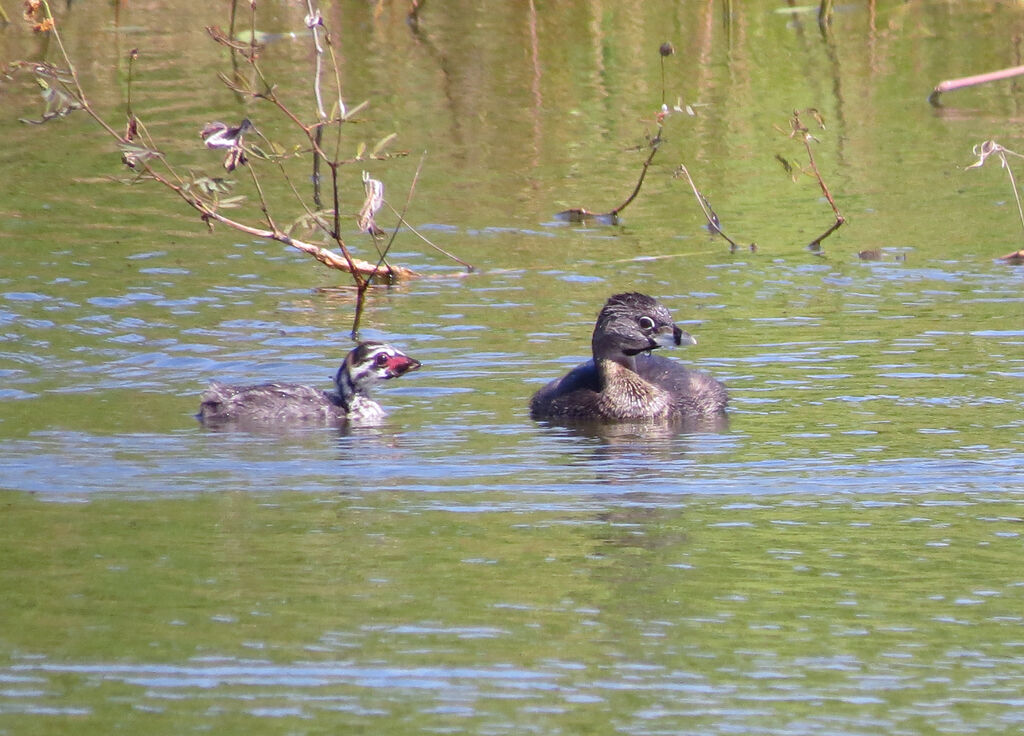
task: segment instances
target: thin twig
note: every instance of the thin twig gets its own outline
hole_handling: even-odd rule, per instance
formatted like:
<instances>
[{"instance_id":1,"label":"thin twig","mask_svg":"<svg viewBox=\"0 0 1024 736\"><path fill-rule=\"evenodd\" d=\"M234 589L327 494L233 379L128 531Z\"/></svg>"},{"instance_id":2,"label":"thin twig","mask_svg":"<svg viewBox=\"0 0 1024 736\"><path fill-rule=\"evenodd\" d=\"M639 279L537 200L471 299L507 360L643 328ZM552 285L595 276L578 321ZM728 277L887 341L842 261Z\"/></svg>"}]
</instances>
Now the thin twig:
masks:
<instances>
[{"instance_id":1,"label":"thin twig","mask_svg":"<svg viewBox=\"0 0 1024 736\"><path fill-rule=\"evenodd\" d=\"M846 222L845 218L840 212L819 170L812 151L811 142L815 140L808 130L800 120L800 111L794 111L791 121L791 138L799 138L803 144L808 158L811 173L816 179L822 192L832 209L835 219L833 224L823 233L809 243L808 247L814 251L820 250L822 241L834 232ZM810 113L818 120L820 127L825 128L820 115L816 110L809 109L804 111Z\"/></svg>"},{"instance_id":2,"label":"thin twig","mask_svg":"<svg viewBox=\"0 0 1024 736\"><path fill-rule=\"evenodd\" d=\"M387 201L388 206L398 217L399 226L403 225L432 248L465 267L470 272L475 270L472 265L440 247L424 236L411 225L405 218L405 214L411 202L426 156L424 151L416 170L403 208L400 213ZM387 246L389 250L398 230L397 225Z\"/></svg>"},{"instance_id":3,"label":"thin twig","mask_svg":"<svg viewBox=\"0 0 1024 736\"><path fill-rule=\"evenodd\" d=\"M261 156L278 164L297 200L314 222L328 231L341 253L295 238L280 228L272 214L269 202L257 172L250 165L250 171L267 227L255 227L223 215L219 209L233 204L219 197L223 190L208 177L182 176L159 150L143 122L136 117L133 107L136 51L130 53L125 113L128 120L124 134L120 133L93 109L78 76L77 70L68 53L47 0L42 0L36 19L54 37L67 71L46 63L20 64L18 68L30 68L57 93L66 96L66 102L57 97L61 110L46 110L51 117L64 115L75 109L83 109L97 125L118 142L125 163L136 172L134 181L149 177L171 190L199 215L207 225L218 222L241 232L301 250L327 266L352 274L355 283L365 291L366 284L376 279L391 281L418 276L412 269L390 265L385 267L352 257L340 236L339 204L337 168L362 158L339 161L327 157L316 139L323 126L347 122L344 113L331 122L327 120L318 96L318 111L322 120L312 125L306 125L280 100L258 64L256 36L254 31L246 48L233 41L217 29L208 29L213 39L238 51L250 64L263 87L262 91L241 88L242 83L223 79L228 87L253 98L268 100L286 117L303 130L313 147L314 154L330 164L334 173L334 227L329 229L325 221L305 205L283 167L281 155ZM318 39L321 32L317 15L317 23L311 28ZM252 30L256 28L254 11L250 19ZM399 222L406 225L404 210ZM340 103L340 78L335 68L338 83ZM370 157L378 157L376 149ZM232 28L237 21L232 16Z\"/></svg>"},{"instance_id":4,"label":"thin twig","mask_svg":"<svg viewBox=\"0 0 1024 736\"><path fill-rule=\"evenodd\" d=\"M470 272L476 270L473 265L461 259L452 253L440 247L420 232L404 218L403 214L394 209L389 202L386 202L391 210L398 216L400 224L405 226L411 232L436 251L465 267Z\"/></svg>"},{"instance_id":5,"label":"thin twig","mask_svg":"<svg viewBox=\"0 0 1024 736\"><path fill-rule=\"evenodd\" d=\"M582 222L593 219L601 220L613 224L617 224L619 220L619 214L636 199L641 189L647 173L663 141L664 119L670 112L665 104L665 58L673 54L675 50L670 42L664 42L658 50L661 57L662 107L657 116L657 131L655 135L647 140L650 151L642 166L638 179L630 195L618 206L605 213L596 213L584 208L574 208L558 213L558 217L573 222Z\"/></svg>"},{"instance_id":6,"label":"thin twig","mask_svg":"<svg viewBox=\"0 0 1024 736\"><path fill-rule=\"evenodd\" d=\"M695 183L687 168L684 164L679 164L677 171L677 176L680 172L687 179L702 211L708 223L709 229L714 233L721 235L730 245L730 251L735 252L740 249L740 245L726 234L722 228L718 217L705 196L700 192ZM753 251L757 250L756 244L751 243L750 250Z\"/></svg>"},{"instance_id":7,"label":"thin twig","mask_svg":"<svg viewBox=\"0 0 1024 736\"><path fill-rule=\"evenodd\" d=\"M647 158L643 164L640 175L633 190L627 199L617 207L611 210L609 214L613 217L617 219L618 215L636 198L640 191L647 172L653 161L657 153L662 140L663 127L659 124L658 131L654 138L649 141L651 150Z\"/></svg>"},{"instance_id":8,"label":"thin twig","mask_svg":"<svg viewBox=\"0 0 1024 736\"><path fill-rule=\"evenodd\" d=\"M978 161L966 167L967 169L980 168L987 160L989 156L995 155L999 158L1002 168L1006 168L1010 180L1023 230L1024 230L1024 210L1014 174L1008 160L1008 156L1013 156L1024 159L1022 155L1004 147L993 140L989 140L974 146L973 153L978 156Z\"/></svg>"}]
</instances>

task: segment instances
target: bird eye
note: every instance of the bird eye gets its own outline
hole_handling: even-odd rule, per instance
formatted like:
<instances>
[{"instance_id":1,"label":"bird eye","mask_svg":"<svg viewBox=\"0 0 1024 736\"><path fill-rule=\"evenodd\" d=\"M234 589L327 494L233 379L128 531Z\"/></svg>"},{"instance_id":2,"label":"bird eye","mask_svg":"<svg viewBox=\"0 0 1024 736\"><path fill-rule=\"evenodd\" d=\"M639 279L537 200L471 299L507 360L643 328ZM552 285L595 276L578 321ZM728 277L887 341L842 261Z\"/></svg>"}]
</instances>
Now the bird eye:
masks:
<instances>
[{"instance_id":1,"label":"bird eye","mask_svg":"<svg viewBox=\"0 0 1024 736\"><path fill-rule=\"evenodd\" d=\"M387 366L389 358L387 354L383 353L380 353L375 356L374 362L376 366L380 367Z\"/></svg>"},{"instance_id":2,"label":"bird eye","mask_svg":"<svg viewBox=\"0 0 1024 736\"><path fill-rule=\"evenodd\" d=\"M654 321L650 317L646 316L642 316L637 321L640 328L645 331L653 330L655 326Z\"/></svg>"}]
</instances>

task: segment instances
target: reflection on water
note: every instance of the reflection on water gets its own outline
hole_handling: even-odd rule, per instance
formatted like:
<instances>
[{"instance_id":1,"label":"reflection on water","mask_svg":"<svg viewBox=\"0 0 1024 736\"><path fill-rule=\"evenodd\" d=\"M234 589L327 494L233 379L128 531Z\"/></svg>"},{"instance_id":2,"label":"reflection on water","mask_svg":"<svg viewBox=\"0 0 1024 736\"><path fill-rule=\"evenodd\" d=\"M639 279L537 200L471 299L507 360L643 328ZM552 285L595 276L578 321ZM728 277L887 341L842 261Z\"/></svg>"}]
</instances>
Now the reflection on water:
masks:
<instances>
[{"instance_id":1,"label":"reflection on water","mask_svg":"<svg viewBox=\"0 0 1024 736\"><path fill-rule=\"evenodd\" d=\"M550 420L539 421L538 425L554 427L562 426L585 437L594 437L604 439L608 445L625 445L635 443L645 446L652 447L665 443L678 435L696 432L710 432L719 433L727 431L729 426L728 415L723 414L709 417L687 417L662 421L625 422L607 423L591 421L582 421L562 422Z\"/></svg>"},{"instance_id":2,"label":"reflection on water","mask_svg":"<svg viewBox=\"0 0 1024 736\"><path fill-rule=\"evenodd\" d=\"M1019 686L1024 675L1013 634L1020 625L1020 496L983 493L885 495L863 500L842 494L766 498L731 494L723 500L652 493L590 494L588 507L538 503L508 508L483 494L452 494L453 508L437 510L423 493L344 492L332 496L227 494L129 504L103 500L75 508L78 532L91 543L74 577L51 566L75 553L80 540L57 537L40 553L33 589L15 588L21 602L66 600L37 623L25 605L9 612L14 648L1 668L0 716L13 727L77 716L89 733L142 717L177 729L269 718L301 727L306 719L340 718L348 726L486 731L519 734L525 721L549 727L614 718L620 731L763 732L799 720L785 732L926 731L938 711L951 731L993 730L1017 719ZM18 521L36 533L67 517L67 506L17 501ZM142 555L121 530L145 534L152 554ZM64 640L63 626L89 635ZM5 554L25 557L4 538Z\"/></svg>"},{"instance_id":3,"label":"reflection on water","mask_svg":"<svg viewBox=\"0 0 1024 736\"><path fill-rule=\"evenodd\" d=\"M0 527L0 732L108 734L117 730L250 732L681 733L1007 733L1022 721L1021 599L1022 271L993 260L1010 249L1016 220L1003 171L962 171L980 137L1012 137L1019 93L1008 83L954 93L938 111L924 101L929 88L969 58L972 70L1006 66L1003 39L1024 27L1015 4L884 3L841 8L824 34L811 16L762 3L683 3L422 5L410 30L404 5L341 2L323 10L337 37L348 103L369 100L346 151L396 131L403 150L428 152L406 217L419 231L480 269L466 276L403 230L390 257L430 277L371 293L361 337L395 343L424 361L424 368L376 395L390 415L382 426L267 433L209 432L193 416L208 381L327 384L350 342L353 297L342 280L286 248L195 223L148 185L123 186L118 161L81 115L31 128L14 120L39 104L38 87L4 82L0 175L0 488L4 490ZM74 4L63 9L67 42L102 109L124 109L120 75L128 49L141 49L135 106L166 152L200 171L211 161L194 135L205 121L249 116L275 134L273 112L238 100L214 82L226 64L201 27L225 22L220 8ZM731 395L728 425L563 427L529 419L532 392L579 363L604 299L630 289L658 296L700 344L668 355L723 380ZM814 256L804 248L831 216L813 179L792 181L777 162L798 155L783 130L791 110L814 106L825 116L815 158L849 222ZM661 99L661 42L677 46L665 66L667 98L697 111L668 119L664 145L618 227L557 222L554 214L576 206L609 209L635 184ZM309 78L301 9L284 5L266 10L264 60L274 79ZM757 241L758 253L734 253L710 235L692 193L670 175L684 161L729 231ZM362 168L385 182L393 205L412 186L419 155L347 167L360 201ZM48 39L13 24L1 30L2 60L53 58ZM344 233L358 257L376 257L355 231ZM251 181L238 176L237 188L255 202ZM286 188L270 198L287 212Z\"/></svg>"}]
</instances>

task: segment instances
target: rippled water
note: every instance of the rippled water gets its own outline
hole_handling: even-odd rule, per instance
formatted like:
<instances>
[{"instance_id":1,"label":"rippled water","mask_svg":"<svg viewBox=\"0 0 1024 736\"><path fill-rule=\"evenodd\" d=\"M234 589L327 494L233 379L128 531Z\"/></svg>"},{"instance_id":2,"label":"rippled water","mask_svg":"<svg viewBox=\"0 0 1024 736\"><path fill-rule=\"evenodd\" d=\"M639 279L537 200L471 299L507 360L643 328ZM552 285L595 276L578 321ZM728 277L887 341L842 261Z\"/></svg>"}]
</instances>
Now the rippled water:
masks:
<instances>
[{"instance_id":1,"label":"rippled water","mask_svg":"<svg viewBox=\"0 0 1024 736\"><path fill-rule=\"evenodd\" d=\"M1016 7L900 4L843 8L827 36L807 17L757 3L734 9L628 3L598 12L589 6L425 9L419 35L411 34L403 8L342 3L334 10L351 99L370 98L366 138L397 130L404 148L430 150L408 215L419 231L478 267L470 276L404 232L393 259L427 276L371 295L361 337L393 341L425 365L378 392L391 417L380 427L248 433L206 431L192 417L206 382L283 380L326 386L349 345L353 300L340 277L278 245L200 227L154 189L111 183L123 172L82 116L31 129L15 121L38 103L32 85L6 84L0 123L8 143L0 159L0 487L4 488L0 528L0 734L132 731L474 733L1005 733L1019 726L1024 687L1021 622L1023 271L995 259L1017 246L1016 212L1003 170L964 171L974 142L993 136L1012 148L1018 99L1011 84L955 93L936 111L923 101L935 81L1007 63L993 39L1024 22ZM723 379L732 395L728 426L702 433L628 426L583 430L529 420L529 394L586 357L595 314L609 294L629 288L657 295L700 344L672 354ZM67 39L105 110L123 104L115 73L127 48L142 48L138 104L146 119L191 166L210 165L192 139L203 121L262 114L209 84L224 65L200 26L224 21L194 7L195 29L179 29L175 9L74 7L66 13ZM636 146L661 102L659 45L668 34L678 47L667 68L669 93L699 104L697 118L672 118L665 151L620 227L570 226L554 218L560 209L620 202L639 170ZM817 157L849 222L815 255L805 248L831 217L814 181L792 182L775 159L800 155L783 133L791 109L813 105L826 116ZM731 233L759 250L733 253L707 233L690 191L670 175L684 159ZM42 40L12 25L0 37L3 60L52 54ZM267 48L275 74L306 68L300 39ZM418 163L414 155L373 168L401 197ZM302 21L281 5L266 26L284 32ZM951 59L952 37L973 63Z\"/></svg>"}]
</instances>

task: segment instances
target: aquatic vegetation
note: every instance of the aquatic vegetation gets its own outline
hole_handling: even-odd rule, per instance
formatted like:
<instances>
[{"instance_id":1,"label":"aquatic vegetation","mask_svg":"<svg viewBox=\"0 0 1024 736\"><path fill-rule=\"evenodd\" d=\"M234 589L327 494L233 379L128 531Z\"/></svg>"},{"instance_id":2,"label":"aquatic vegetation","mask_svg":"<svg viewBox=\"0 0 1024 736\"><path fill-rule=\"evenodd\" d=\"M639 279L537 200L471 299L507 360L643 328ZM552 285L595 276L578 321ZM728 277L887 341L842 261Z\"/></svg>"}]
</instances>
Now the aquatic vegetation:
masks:
<instances>
[{"instance_id":1,"label":"aquatic vegetation","mask_svg":"<svg viewBox=\"0 0 1024 736\"><path fill-rule=\"evenodd\" d=\"M788 173L796 180L796 171L812 176L816 179L823 194L831 207L835 218L833 223L820 235L811 241L807 247L813 252L820 252L822 248L822 241L834 232L846 222L845 218L840 212L832 195L821 174L814 156L811 143L818 142L801 120L801 114L810 114L818 124L819 129L825 130L824 119L815 108L802 111L794 111L790 121L790 128L789 137L802 143L806 153L808 163L806 167L797 167L780 155L776 156Z\"/></svg>"},{"instance_id":2,"label":"aquatic vegetation","mask_svg":"<svg viewBox=\"0 0 1024 736\"><path fill-rule=\"evenodd\" d=\"M225 210L240 208L246 198L234 193L235 182L224 177L189 171L171 161L133 106L132 91L139 50L131 49L127 61L127 91L124 126L120 131L93 107L46 0L33 0L26 7L25 18L36 32L50 34L58 49L61 65L40 62L14 62L5 70L8 76L21 72L33 73L43 91L44 109L39 119L22 119L26 123L41 125L81 110L117 142L123 165L134 175L125 183L157 182L178 196L211 229L217 224L301 250L328 267L350 274L359 296L352 332L357 333L364 295L371 284L389 284L417 276L411 269L389 262L388 254L401 227L471 271L470 265L434 245L405 221L404 212L391 207L397 221L389 237L378 223L378 213L386 202L384 182L363 172L364 204L354 216L359 231L369 236L378 256L373 261L354 257L343 236L343 221L350 217L341 206L343 185L339 173L342 168L407 155L390 150L398 135L392 132L370 143L349 134L369 100L350 107L345 101L332 36L313 0L307 1L304 21L313 50L309 91L312 113L300 111L282 92L291 90L268 76L259 59L267 43L274 40L257 30L257 2L231 4L229 31L207 27L209 38L230 51L233 75L219 74L220 82L242 99L254 103L254 114L237 123L209 122L200 131L202 146L224 152L224 171L250 177L258 204L247 209L248 215L229 216ZM255 114L270 106L299 135L299 143L284 144L268 138ZM269 178L291 191L294 201L280 202L266 194ZM295 181L293 161L310 162L309 192ZM242 5L248 8L247 29L236 29ZM411 199L420 172L418 168L409 193Z\"/></svg>"},{"instance_id":3,"label":"aquatic vegetation","mask_svg":"<svg viewBox=\"0 0 1024 736\"><path fill-rule=\"evenodd\" d=\"M986 163L989 157L994 156L999 159L1001 167L1007 171L1017 207L1022 228L1024 232L1024 209L1014 174L1009 162L1009 156L1024 158L1024 155L1015 152L1004 147L993 140L988 140L973 147L973 153L979 158L976 162L966 167L967 169L980 168ZM1024 248L1003 256L999 259L1014 264L1024 263Z\"/></svg>"}]
</instances>

